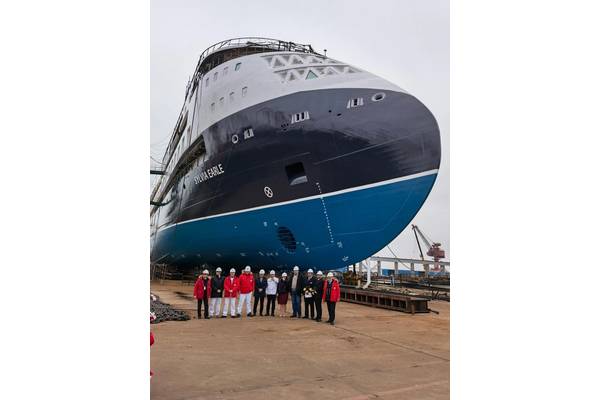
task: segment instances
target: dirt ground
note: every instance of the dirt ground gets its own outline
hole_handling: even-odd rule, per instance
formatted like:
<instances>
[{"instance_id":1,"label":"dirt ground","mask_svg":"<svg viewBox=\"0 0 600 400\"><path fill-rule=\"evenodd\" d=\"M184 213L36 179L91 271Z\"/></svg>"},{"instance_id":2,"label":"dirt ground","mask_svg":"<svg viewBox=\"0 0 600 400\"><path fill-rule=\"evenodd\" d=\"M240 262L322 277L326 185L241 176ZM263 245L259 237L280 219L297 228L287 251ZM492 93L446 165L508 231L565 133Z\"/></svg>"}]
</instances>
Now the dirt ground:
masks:
<instances>
[{"instance_id":1,"label":"dirt ground","mask_svg":"<svg viewBox=\"0 0 600 400\"><path fill-rule=\"evenodd\" d=\"M449 399L449 335L450 303L441 301L431 301L428 307L440 312L414 315L342 302L336 308L336 326L309 320L273 317L197 320L183 322L171 321L150 326L157 341L151 349L151 367L155 374L151 381L151 398L156 399L350 399L354 400L365 399ZM195 302L189 298L193 288L179 283L159 284L152 282L151 291L160 296L161 300L195 315ZM328 316L325 306L324 319ZM288 313L292 306L288 302Z\"/></svg>"}]
</instances>

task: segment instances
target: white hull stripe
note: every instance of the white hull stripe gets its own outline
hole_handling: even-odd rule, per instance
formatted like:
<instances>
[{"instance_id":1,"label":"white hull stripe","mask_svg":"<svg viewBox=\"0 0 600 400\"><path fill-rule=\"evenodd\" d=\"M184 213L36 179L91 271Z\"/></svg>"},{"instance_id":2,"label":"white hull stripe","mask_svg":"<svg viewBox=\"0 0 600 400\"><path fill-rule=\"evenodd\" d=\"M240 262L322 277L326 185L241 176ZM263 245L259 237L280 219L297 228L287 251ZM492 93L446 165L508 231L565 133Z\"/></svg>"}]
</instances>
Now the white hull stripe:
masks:
<instances>
[{"instance_id":1,"label":"white hull stripe","mask_svg":"<svg viewBox=\"0 0 600 400\"><path fill-rule=\"evenodd\" d=\"M406 176L369 184L345 189L328 193L310 196L283 202L276 203L245 209L219 214L187 220L174 224L159 228L158 232L175 226L207 219L231 215L285 205L329 197L351 192L382 186L408 180L410 180L438 173L438 169L434 169L432 170L426 171Z\"/></svg>"}]
</instances>

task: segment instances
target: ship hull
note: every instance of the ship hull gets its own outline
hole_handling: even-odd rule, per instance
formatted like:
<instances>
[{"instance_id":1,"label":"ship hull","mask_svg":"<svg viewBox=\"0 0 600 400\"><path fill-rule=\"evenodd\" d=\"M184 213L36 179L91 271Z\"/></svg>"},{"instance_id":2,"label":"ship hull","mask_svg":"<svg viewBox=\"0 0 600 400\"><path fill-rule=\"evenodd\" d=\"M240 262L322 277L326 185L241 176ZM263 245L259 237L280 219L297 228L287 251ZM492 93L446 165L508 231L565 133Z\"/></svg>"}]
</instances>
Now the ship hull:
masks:
<instances>
[{"instance_id":1,"label":"ship hull","mask_svg":"<svg viewBox=\"0 0 600 400\"><path fill-rule=\"evenodd\" d=\"M169 204L161 208L152 240L151 261L189 267L206 264L232 266L251 265L286 269L296 264L302 268L340 268L367 258L385 246L403 230L419 210L433 186L440 161L439 131L434 117L425 106L408 93L385 90L344 88L300 92L249 107L214 124L201 133L206 143L206 155L203 165L192 170L174 186ZM302 163L307 182L292 186L285 168ZM290 125L290 115L304 110L311 115L308 120ZM363 98L363 106L350 108L347 103L357 97ZM374 95L383 93L384 99L375 102ZM246 137L243 132L252 127L252 136Z\"/></svg>"},{"instance_id":2,"label":"ship hull","mask_svg":"<svg viewBox=\"0 0 600 400\"><path fill-rule=\"evenodd\" d=\"M158 243L165 248L156 251L173 254L162 261L184 266L193 266L202 264L233 266L251 265L269 268L289 269L295 265L305 268L336 269L361 261L379 250L404 229L420 208L430 191L437 175L435 170L389 182L382 182L370 187L353 189L257 209L201 219L180 224L176 227L159 233Z\"/></svg>"}]
</instances>

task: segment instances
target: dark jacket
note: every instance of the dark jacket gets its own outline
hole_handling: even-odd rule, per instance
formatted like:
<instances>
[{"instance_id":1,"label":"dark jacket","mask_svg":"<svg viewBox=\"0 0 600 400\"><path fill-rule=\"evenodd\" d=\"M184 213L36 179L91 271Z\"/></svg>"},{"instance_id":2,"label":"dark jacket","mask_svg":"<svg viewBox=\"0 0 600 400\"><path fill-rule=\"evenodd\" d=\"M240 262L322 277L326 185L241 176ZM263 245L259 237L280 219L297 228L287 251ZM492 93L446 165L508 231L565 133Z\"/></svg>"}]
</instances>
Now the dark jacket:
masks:
<instances>
[{"instance_id":1,"label":"dark jacket","mask_svg":"<svg viewBox=\"0 0 600 400\"><path fill-rule=\"evenodd\" d=\"M224 281L225 278L223 276L219 277L215 275L212 279L211 297L216 298L223 297Z\"/></svg>"},{"instance_id":2,"label":"dark jacket","mask_svg":"<svg viewBox=\"0 0 600 400\"><path fill-rule=\"evenodd\" d=\"M292 274L287 277L289 283L288 284L289 291L291 295L303 295L303 281L305 278L301 276L303 275L298 274L296 288L295 290L292 290L292 282L294 275Z\"/></svg>"},{"instance_id":3,"label":"dark jacket","mask_svg":"<svg viewBox=\"0 0 600 400\"><path fill-rule=\"evenodd\" d=\"M286 280L280 279L278 283L277 292L279 294L289 293L289 280Z\"/></svg>"},{"instance_id":4,"label":"dark jacket","mask_svg":"<svg viewBox=\"0 0 600 400\"><path fill-rule=\"evenodd\" d=\"M263 297L266 295L267 281L267 280L264 276L263 278L259 278L255 280L254 292L254 296L257 297ZM262 291L258 290L262 288Z\"/></svg>"},{"instance_id":5,"label":"dark jacket","mask_svg":"<svg viewBox=\"0 0 600 400\"><path fill-rule=\"evenodd\" d=\"M315 285L316 295L315 297L318 301L318 299L322 299L323 295L324 287L323 282L326 281L326 280L322 278L321 280L317 279L316 278Z\"/></svg>"},{"instance_id":6,"label":"dark jacket","mask_svg":"<svg viewBox=\"0 0 600 400\"><path fill-rule=\"evenodd\" d=\"M302 281L302 285L303 289L306 288L311 288L316 291L316 278L314 275L310 278L306 277L303 277Z\"/></svg>"}]
</instances>

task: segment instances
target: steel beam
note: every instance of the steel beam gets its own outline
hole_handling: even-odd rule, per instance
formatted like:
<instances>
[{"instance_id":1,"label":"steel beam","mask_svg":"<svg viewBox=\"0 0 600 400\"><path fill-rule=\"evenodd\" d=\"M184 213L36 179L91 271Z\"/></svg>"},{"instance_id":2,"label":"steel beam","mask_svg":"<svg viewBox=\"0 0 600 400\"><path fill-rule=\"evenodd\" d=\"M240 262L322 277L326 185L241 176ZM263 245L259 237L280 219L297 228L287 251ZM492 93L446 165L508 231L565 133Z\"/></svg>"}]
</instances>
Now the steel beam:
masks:
<instances>
[{"instance_id":1,"label":"steel beam","mask_svg":"<svg viewBox=\"0 0 600 400\"><path fill-rule=\"evenodd\" d=\"M427 260L413 259L405 258L383 257L377 256L373 256L369 258L374 261L397 262L409 263L418 264L431 264L434 262L431 260ZM440 265L449 266L451 262L447 261L438 261L437 263Z\"/></svg>"}]
</instances>

